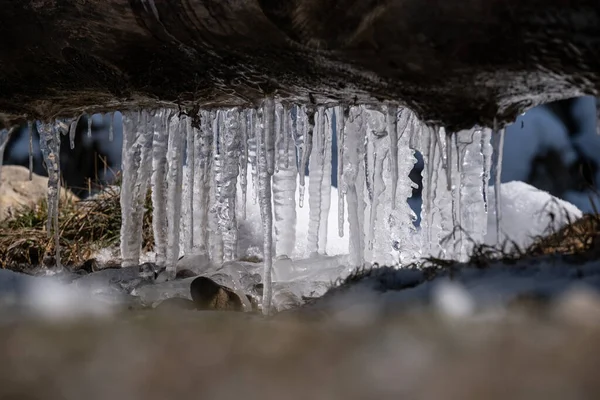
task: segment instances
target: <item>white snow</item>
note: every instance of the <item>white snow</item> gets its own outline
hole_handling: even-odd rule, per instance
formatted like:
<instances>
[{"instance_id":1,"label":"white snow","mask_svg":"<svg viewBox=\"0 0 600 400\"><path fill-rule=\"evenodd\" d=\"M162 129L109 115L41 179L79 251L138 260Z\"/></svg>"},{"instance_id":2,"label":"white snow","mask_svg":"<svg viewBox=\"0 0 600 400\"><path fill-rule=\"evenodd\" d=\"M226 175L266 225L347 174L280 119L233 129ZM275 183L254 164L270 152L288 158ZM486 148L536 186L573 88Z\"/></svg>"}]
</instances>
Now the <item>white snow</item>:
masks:
<instances>
[{"instance_id":1,"label":"white snow","mask_svg":"<svg viewBox=\"0 0 600 400\"><path fill-rule=\"evenodd\" d=\"M559 229L570 221L573 221L582 216L582 212L575 206L523 182L502 183L501 192L501 210L502 216L500 230L502 236L500 240L501 245L506 239L523 249L527 248L534 241L535 237L553 232ZM496 233L496 219L493 212L488 212L488 229L485 238L485 243L491 246L495 246L497 242ZM490 194L491 210L493 210L495 202L494 187L490 187Z\"/></svg>"}]
</instances>

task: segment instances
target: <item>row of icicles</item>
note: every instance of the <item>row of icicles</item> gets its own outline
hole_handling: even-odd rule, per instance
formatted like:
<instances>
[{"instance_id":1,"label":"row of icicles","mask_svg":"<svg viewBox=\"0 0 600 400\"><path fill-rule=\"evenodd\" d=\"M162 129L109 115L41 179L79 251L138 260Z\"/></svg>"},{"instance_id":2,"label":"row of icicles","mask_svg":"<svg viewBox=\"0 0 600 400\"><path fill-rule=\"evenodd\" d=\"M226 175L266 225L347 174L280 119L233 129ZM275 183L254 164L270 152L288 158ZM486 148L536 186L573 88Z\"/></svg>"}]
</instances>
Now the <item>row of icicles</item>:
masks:
<instances>
[{"instance_id":1,"label":"row of icicles","mask_svg":"<svg viewBox=\"0 0 600 400\"><path fill-rule=\"evenodd\" d=\"M376 262L388 265L403 265L428 255L465 260L475 243L482 243L487 228L488 190L492 160L492 138L503 141L503 130L476 128L453 133L421 123L410 109L393 105L313 107L285 104L268 97L258 109L232 108L200 111L198 115L185 115L170 109L123 112L123 136L121 206L122 213L121 252L123 266L139 265L141 252L143 215L146 192L151 188L156 262L173 275L179 254L204 253L218 264L237 259L238 218L246 218L247 173L249 169L262 221L264 270L263 312L270 313L273 259L291 257L296 239L296 198L301 208L304 204L306 180L304 171L309 170L308 195L309 214L308 245L310 254L325 254L329 227L327 223L331 202L332 153L334 134L337 142L338 234L343 236L346 217L349 225L349 267ZM72 149L77 121L58 120L53 123L37 122L41 148L48 173L48 233L54 235L56 246L56 263L60 266L58 211L60 171L59 155L61 134L69 134ZM423 155L421 229L415 228L416 215L407 203L416 184L408 177L416 162L415 151ZM502 143L496 158L495 181L498 188ZM0 136L0 157L8 139L5 131ZM495 213L499 223L499 193L497 189ZM113 124L111 120L109 135L112 141ZM30 168L32 146L30 125Z\"/></svg>"}]
</instances>

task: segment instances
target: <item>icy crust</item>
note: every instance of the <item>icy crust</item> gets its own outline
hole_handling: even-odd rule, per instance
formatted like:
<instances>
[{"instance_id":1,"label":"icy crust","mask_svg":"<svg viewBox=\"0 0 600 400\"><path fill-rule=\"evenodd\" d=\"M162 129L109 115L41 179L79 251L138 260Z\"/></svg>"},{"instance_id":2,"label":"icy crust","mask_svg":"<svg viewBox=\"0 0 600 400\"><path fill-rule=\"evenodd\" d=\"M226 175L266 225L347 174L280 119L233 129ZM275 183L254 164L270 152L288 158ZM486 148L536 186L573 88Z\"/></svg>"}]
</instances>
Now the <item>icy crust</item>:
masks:
<instances>
[{"instance_id":1,"label":"icy crust","mask_svg":"<svg viewBox=\"0 0 600 400\"><path fill-rule=\"evenodd\" d=\"M428 256L465 260L476 243L497 241L497 231L520 243L527 243L522 233L512 233L503 228L508 222L500 218L503 212L516 221L501 203L505 193L488 193L492 161L501 171L501 154L493 158L491 141L502 142L502 131L478 127L460 132L450 132L441 127L422 124L411 110L394 104L305 106L281 103L274 98L267 98L257 109L234 108L199 111L193 114L172 110L136 111L123 113L121 258L123 266L135 266L141 262L142 224L147 195L151 189L156 263L174 277L178 258L185 255L201 254L217 265L249 257L258 257L263 263L262 276L264 287L263 308L268 314L272 293L272 281L288 280L300 272L310 275L297 261L309 258L318 259L343 254L344 271L349 271L358 266L376 263L400 267ZM49 170L49 233L56 222L59 186L58 155L60 132L72 134L75 121L37 125L45 162ZM417 160L418 151L424 160L421 193L420 226L415 225L416 214L409 204L416 186L409 176ZM516 186L506 195L515 196L526 189ZM334 174L338 179L337 189L331 187ZM494 220L493 233L488 230L490 217ZM541 219L535 231L548 222ZM336 280L340 274L328 276L329 280ZM308 202L304 198L308 186ZM57 244L57 264L60 249Z\"/></svg>"}]
</instances>

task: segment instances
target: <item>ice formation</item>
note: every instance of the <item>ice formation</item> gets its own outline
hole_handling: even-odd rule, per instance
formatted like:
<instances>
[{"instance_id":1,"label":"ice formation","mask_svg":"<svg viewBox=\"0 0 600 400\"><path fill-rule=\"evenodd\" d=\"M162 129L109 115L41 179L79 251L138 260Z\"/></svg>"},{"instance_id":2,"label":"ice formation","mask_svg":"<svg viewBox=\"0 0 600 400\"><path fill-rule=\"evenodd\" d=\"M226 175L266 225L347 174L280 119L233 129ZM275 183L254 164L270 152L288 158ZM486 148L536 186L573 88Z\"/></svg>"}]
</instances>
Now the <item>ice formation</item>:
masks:
<instances>
[{"instance_id":1,"label":"ice formation","mask_svg":"<svg viewBox=\"0 0 600 400\"><path fill-rule=\"evenodd\" d=\"M139 264L142 245L142 223L150 188L153 213L154 248L157 263L174 275L177 258L183 254L203 254L218 264L242 258L238 241L240 222L246 218L246 200L252 197L258 205L262 222L263 310L269 314L272 290L273 260L278 259L277 265L289 265L298 239L308 239L308 253L321 257L326 254L328 230L334 230L341 237L347 232L349 268L369 263L403 266L429 255L446 258L466 259L476 243L482 243L486 234L488 203L500 208L499 201L489 202L488 183L492 174L492 138L503 138L500 133L479 127L458 132L450 132L441 127L423 124L409 108L392 103L348 106L336 104L302 106L281 102L269 96L257 109L227 108L191 112L163 109L152 111L131 111L123 114L123 141L121 205L122 209L121 252L124 266ZM49 184L50 225L56 229L59 125L37 123L45 159L51 178ZM416 227L417 217L408 203L418 185L409 177L417 162L416 152L423 156L421 223ZM336 228L328 226L333 173L338 179ZM296 206L304 207L306 170L308 174L308 220L298 221ZM296 238L296 224L307 224L307 238ZM68 129L72 147L76 119ZM337 160L337 170L332 170L332 160ZM108 130L112 136L112 114ZM501 153L494 162L501 163Z\"/></svg>"},{"instance_id":2,"label":"ice formation","mask_svg":"<svg viewBox=\"0 0 600 400\"><path fill-rule=\"evenodd\" d=\"M40 146L47 172L48 172L48 189L47 204L48 216L46 228L49 236L53 235L55 242L55 262L57 267L60 267L60 253L58 215L59 209L60 187L60 135L58 122L48 123L44 123L37 121L37 128L40 138Z\"/></svg>"},{"instance_id":3,"label":"ice formation","mask_svg":"<svg viewBox=\"0 0 600 400\"><path fill-rule=\"evenodd\" d=\"M3 163L4 153L5 149L7 145L11 135L11 131L7 129L2 129L4 130L0 130L0 181L1 179L1 171Z\"/></svg>"}]
</instances>

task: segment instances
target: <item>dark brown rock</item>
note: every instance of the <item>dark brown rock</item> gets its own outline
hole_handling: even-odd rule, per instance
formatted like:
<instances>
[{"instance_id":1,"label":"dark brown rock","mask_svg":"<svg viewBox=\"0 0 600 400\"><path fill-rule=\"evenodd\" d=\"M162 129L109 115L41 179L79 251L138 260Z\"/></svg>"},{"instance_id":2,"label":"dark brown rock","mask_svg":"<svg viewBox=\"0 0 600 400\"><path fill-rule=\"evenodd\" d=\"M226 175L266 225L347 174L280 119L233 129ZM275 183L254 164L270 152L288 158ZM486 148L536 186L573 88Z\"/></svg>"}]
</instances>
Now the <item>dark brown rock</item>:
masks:
<instances>
[{"instance_id":1,"label":"dark brown rock","mask_svg":"<svg viewBox=\"0 0 600 400\"><path fill-rule=\"evenodd\" d=\"M456 129L479 123L490 125L496 116L507 122L527 108L546 101L583 94L597 94L600 87L600 3L596 0L455 0L242 0L233 2L211 0L0 0L0 126L9 126L25 119L46 118L137 107L182 106L189 110L211 106L256 105L267 94L302 103L398 101L414 109L423 119Z\"/></svg>"}]
</instances>

